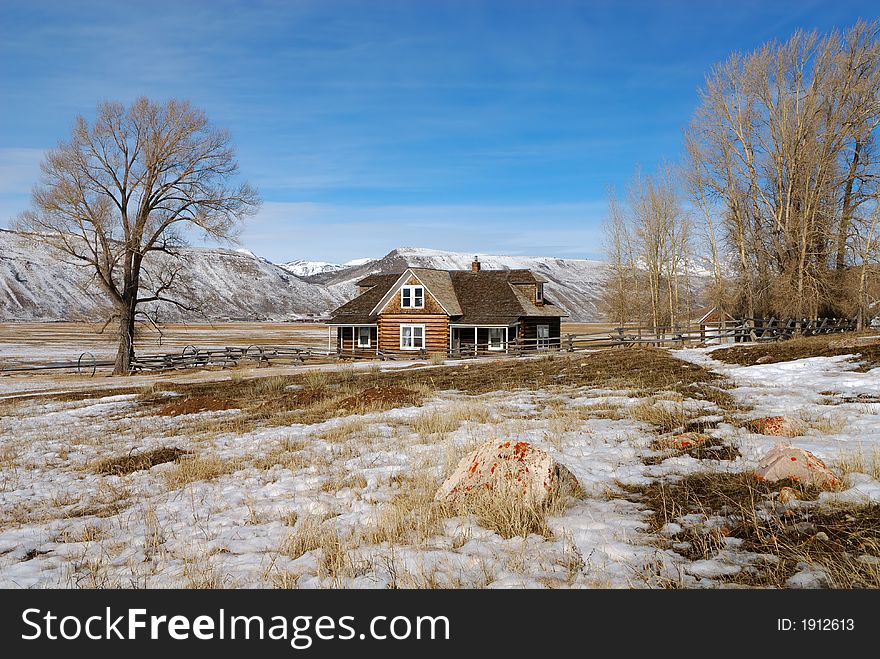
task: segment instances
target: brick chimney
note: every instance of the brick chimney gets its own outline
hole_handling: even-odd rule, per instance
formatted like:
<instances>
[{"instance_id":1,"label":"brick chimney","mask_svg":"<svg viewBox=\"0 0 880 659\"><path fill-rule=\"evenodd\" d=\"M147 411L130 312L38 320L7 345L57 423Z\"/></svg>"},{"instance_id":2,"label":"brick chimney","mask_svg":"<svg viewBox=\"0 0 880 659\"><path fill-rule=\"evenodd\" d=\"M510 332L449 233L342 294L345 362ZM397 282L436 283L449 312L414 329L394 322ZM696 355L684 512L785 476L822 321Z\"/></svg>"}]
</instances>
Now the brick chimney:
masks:
<instances>
[{"instance_id":1,"label":"brick chimney","mask_svg":"<svg viewBox=\"0 0 880 659\"><path fill-rule=\"evenodd\" d=\"M473 261L471 265L471 268L472 272L479 272L481 268L481 265L478 259L478 256L475 256Z\"/></svg>"}]
</instances>

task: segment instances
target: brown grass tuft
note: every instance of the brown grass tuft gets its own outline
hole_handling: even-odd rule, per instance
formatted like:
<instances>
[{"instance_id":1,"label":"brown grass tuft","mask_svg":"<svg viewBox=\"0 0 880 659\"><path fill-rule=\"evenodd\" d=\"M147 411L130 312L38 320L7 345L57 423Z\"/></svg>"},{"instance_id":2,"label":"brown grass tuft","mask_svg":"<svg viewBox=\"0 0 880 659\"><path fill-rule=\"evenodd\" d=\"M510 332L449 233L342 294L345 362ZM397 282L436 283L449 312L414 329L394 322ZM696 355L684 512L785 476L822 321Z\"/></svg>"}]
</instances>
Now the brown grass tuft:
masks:
<instances>
[{"instance_id":1,"label":"brown grass tuft","mask_svg":"<svg viewBox=\"0 0 880 659\"><path fill-rule=\"evenodd\" d=\"M690 560L710 559L727 546L725 538L739 538L741 550L776 557L768 561L760 560L736 574L724 578L729 581L745 585L785 587L787 580L807 564L823 569L833 587L880 587L880 505L841 507L822 509L809 502L793 508L778 505L774 498L781 487L792 487L803 501L814 499L819 492L790 481L769 483L757 480L752 473L734 474L712 473L690 475L672 484L660 482L638 487L622 486L630 499L647 505L651 511L650 524L652 531L658 532L668 523L680 523L683 516L696 513L707 519L723 519L723 526L687 525L682 523L683 530L670 538L657 540L665 548L681 542L676 550Z\"/></svg>"},{"instance_id":2,"label":"brown grass tuft","mask_svg":"<svg viewBox=\"0 0 880 659\"><path fill-rule=\"evenodd\" d=\"M149 469L156 465L171 462L176 462L183 456L189 455L190 453L176 447L164 447L140 453L108 458L98 462L91 468L95 473L108 475L123 476L139 471Z\"/></svg>"}]
</instances>

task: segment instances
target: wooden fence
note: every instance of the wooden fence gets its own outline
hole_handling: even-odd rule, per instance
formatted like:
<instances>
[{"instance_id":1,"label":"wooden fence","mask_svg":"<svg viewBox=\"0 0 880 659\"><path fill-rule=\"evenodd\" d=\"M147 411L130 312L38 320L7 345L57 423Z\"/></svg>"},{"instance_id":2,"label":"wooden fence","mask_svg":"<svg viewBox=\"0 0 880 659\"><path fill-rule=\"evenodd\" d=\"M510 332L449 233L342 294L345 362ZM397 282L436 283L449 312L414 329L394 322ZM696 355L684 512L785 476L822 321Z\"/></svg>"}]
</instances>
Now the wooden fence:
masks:
<instances>
[{"instance_id":1,"label":"wooden fence","mask_svg":"<svg viewBox=\"0 0 880 659\"><path fill-rule=\"evenodd\" d=\"M856 330L856 321L851 319L826 318L818 319L762 319L750 318L718 323L710 326L689 326L654 329L646 327L624 327L597 333L567 333L558 337L534 339L515 339L502 343L471 344L437 354L440 359L465 359L477 357L508 357L556 351L573 352L640 345L665 346L680 346L690 343L728 343L778 341L798 336L812 336ZM199 348L190 345L175 353L137 355L132 362L132 373L211 367L232 367L247 363L258 365L324 363L353 360L403 360L432 358L435 354L424 351L379 351L375 353L338 352L307 346L269 346L251 345L247 347ZM0 375L29 371L64 370L83 375L93 375L100 369L108 369L114 365L113 360L97 360L90 352L83 352L77 361L0 365Z\"/></svg>"}]
</instances>

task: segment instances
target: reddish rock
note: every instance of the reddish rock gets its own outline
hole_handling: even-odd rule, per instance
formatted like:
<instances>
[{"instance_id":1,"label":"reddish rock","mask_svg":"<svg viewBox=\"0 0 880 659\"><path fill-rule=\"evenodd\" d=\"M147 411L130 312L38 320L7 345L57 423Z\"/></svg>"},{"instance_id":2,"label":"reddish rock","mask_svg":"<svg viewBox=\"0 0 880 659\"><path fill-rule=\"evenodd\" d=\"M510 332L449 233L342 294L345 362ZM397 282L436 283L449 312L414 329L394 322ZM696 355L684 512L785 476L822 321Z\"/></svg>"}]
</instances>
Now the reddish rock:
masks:
<instances>
[{"instance_id":1,"label":"reddish rock","mask_svg":"<svg viewBox=\"0 0 880 659\"><path fill-rule=\"evenodd\" d=\"M758 479L773 482L788 479L824 489L831 489L839 484L839 480L818 457L806 450L786 444L779 443L764 456L754 473Z\"/></svg>"},{"instance_id":2,"label":"reddish rock","mask_svg":"<svg viewBox=\"0 0 880 659\"><path fill-rule=\"evenodd\" d=\"M696 432L688 432L679 434L662 437L657 440L657 446L660 448L670 448L682 450L688 450L704 444L711 438L708 435Z\"/></svg>"},{"instance_id":3,"label":"reddish rock","mask_svg":"<svg viewBox=\"0 0 880 659\"><path fill-rule=\"evenodd\" d=\"M536 448L527 442L491 441L481 445L461 460L452 473L440 487L435 497L437 501L453 501L465 499L469 494L488 491L504 496L518 496L538 504L555 495L576 492L580 489L576 477L566 468L558 463L546 452Z\"/></svg>"},{"instance_id":4,"label":"reddish rock","mask_svg":"<svg viewBox=\"0 0 880 659\"><path fill-rule=\"evenodd\" d=\"M751 420L747 424L747 428L752 432L773 436L793 437L802 434L803 424L796 420L789 417L781 416L768 416Z\"/></svg>"}]
</instances>

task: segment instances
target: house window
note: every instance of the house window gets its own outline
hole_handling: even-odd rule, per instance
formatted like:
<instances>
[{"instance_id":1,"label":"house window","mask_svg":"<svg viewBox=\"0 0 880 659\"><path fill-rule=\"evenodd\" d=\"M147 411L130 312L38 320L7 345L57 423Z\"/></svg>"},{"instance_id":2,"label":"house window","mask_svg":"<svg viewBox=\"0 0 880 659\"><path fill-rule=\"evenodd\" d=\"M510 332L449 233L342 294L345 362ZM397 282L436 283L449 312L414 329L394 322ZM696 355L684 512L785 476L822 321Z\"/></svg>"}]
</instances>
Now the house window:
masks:
<instances>
[{"instance_id":1,"label":"house window","mask_svg":"<svg viewBox=\"0 0 880 659\"><path fill-rule=\"evenodd\" d=\"M358 327L358 347L363 348L369 348L371 344L371 327Z\"/></svg>"},{"instance_id":2,"label":"house window","mask_svg":"<svg viewBox=\"0 0 880 659\"><path fill-rule=\"evenodd\" d=\"M400 325L400 350L420 350L424 349L424 337L425 325Z\"/></svg>"},{"instance_id":3,"label":"house window","mask_svg":"<svg viewBox=\"0 0 880 659\"><path fill-rule=\"evenodd\" d=\"M503 344L504 328L488 328L488 349L498 351L503 350Z\"/></svg>"},{"instance_id":4,"label":"house window","mask_svg":"<svg viewBox=\"0 0 880 659\"><path fill-rule=\"evenodd\" d=\"M550 326L546 324L537 325L537 348L540 350L549 348L550 342Z\"/></svg>"},{"instance_id":5,"label":"house window","mask_svg":"<svg viewBox=\"0 0 880 659\"><path fill-rule=\"evenodd\" d=\"M543 303L543 284L537 284L536 289L536 303L539 304Z\"/></svg>"},{"instance_id":6,"label":"house window","mask_svg":"<svg viewBox=\"0 0 880 659\"><path fill-rule=\"evenodd\" d=\"M401 308L415 308L419 309L424 307L424 290L422 286L403 286L401 290Z\"/></svg>"}]
</instances>

